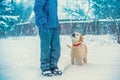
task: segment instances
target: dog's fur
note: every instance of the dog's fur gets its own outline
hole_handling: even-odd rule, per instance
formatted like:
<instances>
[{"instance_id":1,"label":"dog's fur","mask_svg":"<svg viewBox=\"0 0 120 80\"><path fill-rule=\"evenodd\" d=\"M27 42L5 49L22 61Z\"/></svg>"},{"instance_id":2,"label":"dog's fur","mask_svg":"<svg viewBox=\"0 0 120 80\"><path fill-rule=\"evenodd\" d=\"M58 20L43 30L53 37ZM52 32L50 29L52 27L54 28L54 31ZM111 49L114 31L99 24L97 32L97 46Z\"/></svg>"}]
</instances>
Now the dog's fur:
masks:
<instances>
[{"instance_id":1,"label":"dog's fur","mask_svg":"<svg viewBox=\"0 0 120 80\"><path fill-rule=\"evenodd\" d=\"M80 33L74 32L72 35L72 46L67 45L70 49L71 47L71 63L72 65L76 63L82 66L83 60L85 64L86 62L87 64L87 48L85 44L83 44L83 37Z\"/></svg>"}]
</instances>

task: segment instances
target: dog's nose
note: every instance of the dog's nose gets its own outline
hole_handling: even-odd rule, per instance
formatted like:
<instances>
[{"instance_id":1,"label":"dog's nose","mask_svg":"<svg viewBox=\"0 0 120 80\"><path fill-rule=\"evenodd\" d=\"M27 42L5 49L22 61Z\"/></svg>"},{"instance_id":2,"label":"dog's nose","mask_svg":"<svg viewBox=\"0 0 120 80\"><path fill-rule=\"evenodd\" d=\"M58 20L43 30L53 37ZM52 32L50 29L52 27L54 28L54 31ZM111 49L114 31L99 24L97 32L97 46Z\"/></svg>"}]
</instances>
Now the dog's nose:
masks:
<instances>
[{"instance_id":1,"label":"dog's nose","mask_svg":"<svg viewBox=\"0 0 120 80\"><path fill-rule=\"evenodd\" d=\"M72 37L75 37L75 34L72 34Z\"/></svg>"}]
</instances>

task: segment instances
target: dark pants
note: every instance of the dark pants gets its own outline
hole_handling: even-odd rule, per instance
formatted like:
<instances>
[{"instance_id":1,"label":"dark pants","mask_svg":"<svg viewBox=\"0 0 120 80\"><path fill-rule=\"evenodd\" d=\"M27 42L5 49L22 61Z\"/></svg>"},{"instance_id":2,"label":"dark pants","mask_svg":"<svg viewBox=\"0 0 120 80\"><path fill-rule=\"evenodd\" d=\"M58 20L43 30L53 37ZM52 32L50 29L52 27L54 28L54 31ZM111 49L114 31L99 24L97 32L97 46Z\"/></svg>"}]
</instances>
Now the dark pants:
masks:
<instances>
[{"instance_id":1,"label":"dark pants","mask_svg":"<svg viewBox=\"0 0 120 80\"><path fill-rule=\"evenodd\" d=\"M59 32L58 27L56 28L50 28L48 32L45 32L39 29L40 40L41 42L40 41L40 46L41 50L40 48L41 52L40 58L41 64L41 69L42 71L49 70L53 68L58 68L57 64L60 56L60 43Z\"/></svg>"}]
</instances>

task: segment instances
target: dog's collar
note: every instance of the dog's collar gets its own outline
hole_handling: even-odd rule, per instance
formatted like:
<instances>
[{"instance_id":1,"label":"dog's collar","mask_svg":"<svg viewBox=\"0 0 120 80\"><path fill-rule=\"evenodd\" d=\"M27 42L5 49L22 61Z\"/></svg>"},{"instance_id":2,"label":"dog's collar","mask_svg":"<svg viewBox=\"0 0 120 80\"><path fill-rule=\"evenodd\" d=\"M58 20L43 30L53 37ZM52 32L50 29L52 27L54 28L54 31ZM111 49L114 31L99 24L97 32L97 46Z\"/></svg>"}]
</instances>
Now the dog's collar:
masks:
<instances>
[{"instance_id":1,"label":"dog's collar","mask_svg":"<svg viewBox=\"0 0 120 80\"><path fill-rule=\"evenodd\" d=\"M74 47L81 45L81 43L76 43L78 44L73 44Z\"/></svg>"}]
</instances>

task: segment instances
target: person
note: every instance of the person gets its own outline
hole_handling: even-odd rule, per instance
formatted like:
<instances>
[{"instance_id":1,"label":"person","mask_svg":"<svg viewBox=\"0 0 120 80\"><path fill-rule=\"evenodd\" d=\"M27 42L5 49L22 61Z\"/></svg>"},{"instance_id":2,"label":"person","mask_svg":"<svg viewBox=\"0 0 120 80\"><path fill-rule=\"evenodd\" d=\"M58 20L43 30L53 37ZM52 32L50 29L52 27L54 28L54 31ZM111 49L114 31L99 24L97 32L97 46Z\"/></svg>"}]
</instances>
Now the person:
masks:
<instances>
[{"instance_id":1,"label":"person","mask_svg":"<svg viewBox=\"0 0 120 80\"><path fill-rule=\"evenodd\" d=\"M57 0L35 0L34 6L35 20L35 25L38 27L39 31L40 41L41 41L40 43L41 53L40 57L41 67L40 66L42 73L43 76L47 76L50 77L48 76L58 75L62 75L62 71L61 70L60 71L58 67L58 63L60 56L61 47L60 45L59 28L58 16L57 12L57 8L58 4Z\"/></svg>"}]
</instances>

